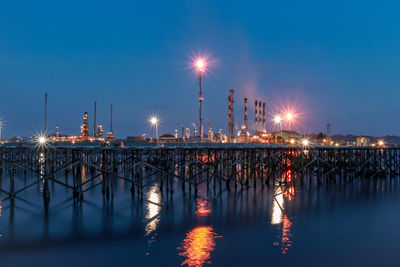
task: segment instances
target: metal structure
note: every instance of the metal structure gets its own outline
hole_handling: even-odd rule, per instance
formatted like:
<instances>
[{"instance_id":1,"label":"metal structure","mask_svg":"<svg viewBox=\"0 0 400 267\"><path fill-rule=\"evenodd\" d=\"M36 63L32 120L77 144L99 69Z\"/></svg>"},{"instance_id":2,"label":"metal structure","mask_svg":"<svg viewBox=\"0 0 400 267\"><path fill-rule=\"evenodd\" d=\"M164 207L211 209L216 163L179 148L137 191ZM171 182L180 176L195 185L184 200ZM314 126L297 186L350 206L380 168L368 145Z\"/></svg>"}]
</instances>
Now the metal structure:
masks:
<instances>
[{"instance_id":1,"label":"metal structure","mask_svg":"<svg viewBox=\"0 0 400 267\"><path fill-rule=\"evenodd\" d=\"M84 112L83 119L83 124L81 126L81 136L82 140L88 140L89 138L89 125L88 116L88 112Z\"/></svg>"},{"instance_id":2,"label":"metal structure","mask_svg":"<svg viewBox=\"0 0 400 267\"><path fill-rule=\"evenodd\" d=\"M277 185L284 186L331 183L344 184L355 179L391 179L400 176L400 148L317 147L313 148L256 146L231 144L223 145L200 144L188 146L175 144L165 147L151 146L120 148L99 147L0 147L0 176L10 186L6 190L3 186L0 190L5 196L1 201L9 200L14 201L24 190L36 190L34 186L40 183L45 201L50 200L49 182L70 190L74 198L82 200L86 192L98 187L107 199L114 197L114 187L118 179L130 184L132 194L142 195L146 188L158 183L161 190L171 193L177 188L196 193L200 184L206 184L207 188L213 187L214 190L226 190L239 187L243 189ZM17 180L25 177L23 185ZM26 177L34 177L29 181Z\"/></svg>"},{"instance_id":3,"label":"metal structure","mask_svg":"<svg viewBox=\"0 0 400 267\"><path fill-rule=\"evenodd\" d=\"M94 101L94 116L93 121L94 119L93 126L93 138L97 138L98 137L97 132L97 125L96 121L97 115L97 101Z\"/></svg>"},{"instance_id":4,"label":"metal structure","mask_svg":"<svg viewBox=\"0 0 400 267\"><path fill-rule=\"evenodd\" d=\"M245 127L244 129L247 134L248 132L248 121L247 106L247 100L249 99L245 98L244 99L244 127Z\"/></svg>"},{"instance_id":5,"label":"metal structure","mask_svg":"<svg viewBox=\"0 0 400 267\"><path fill-rule=\"evenodd\" d=\"M258 102L259 101L255 100L255 120L254 133L257 134L258 132L258 127L259 129L258 124Z\"/></svg>"},{"instance_id":6,"label":"metal structure","mask_svg":"<svg viewBox=\"0 0 400 267\"><path fill-rule=\"evenodd\" d=\"M258 131L261 132L262 132L262 103L263 102L259 101L259 107L258 112L259 110L258 123Z\"/></svg>"},{"instance_id":7,"label":"metal structure","mask_svg":"<svg viewBox=\"0 0 400 267\"><path fill-rule=\"evenodd\" d=\"M202 103L204 99L202 95L202 74L203 70L201 67L199 70L200 75L199 73L199 123L200 137L202 140L203 136L203 127L202 110Z\"/></svg>"},{"instance_id":8,"label":"metal structure","mask_svg":"<svg viewBox=\"0 0 400 267\"><path fill-rule=\"evenodd\" d=\"M267 103L263 102L263 109L262 114L263 112L262 125L262 131L264 132L266 129L266 104Z\"/></svg>"},{"instance_id":9,"label":"metal structure","mask_svg":"<svg viewBox=\"0 0 400 267\"><path fill-rule=\"evenodd\" d=\"M107 135L106 139L110 141L114 140L113 123L113 106L111 103L110 110L110 130ZM158 139L158 136L157 137Z\"/></svg>"},{"instance_id":10,"label":"metal structure","mask_svg":"<svg viewBox=\"0 0 400 267\"><path fill-rule=\"evenodd\" d=\"M228 98L229 103L228 106L229 110L228 117L228 143L233 142L234 138L234 112L233 108L234 102L234 90L232 89L230 89L230 94Z\"/></svg>"},{"instance_id":11,"label":"metal structure","mask_svg":"<svg viewBox=\"0 0 400 267\"><path fill-rule=\"evenodd\" d=\"M47 134L47 91L45 94L45 107L44 114L45 112L44 116L45 114L44 118L45 116L44 121L45 119L44 124L44 134Z\"/></svg>"}]
</instances>

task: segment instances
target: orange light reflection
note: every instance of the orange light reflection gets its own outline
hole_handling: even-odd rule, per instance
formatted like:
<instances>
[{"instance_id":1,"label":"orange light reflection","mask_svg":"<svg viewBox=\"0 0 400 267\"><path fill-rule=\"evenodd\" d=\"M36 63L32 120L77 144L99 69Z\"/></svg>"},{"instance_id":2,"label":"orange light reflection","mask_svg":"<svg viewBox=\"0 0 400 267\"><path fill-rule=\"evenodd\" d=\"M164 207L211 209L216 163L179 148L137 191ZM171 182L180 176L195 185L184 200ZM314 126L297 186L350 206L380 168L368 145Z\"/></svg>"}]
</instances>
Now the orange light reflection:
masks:
<instances>
[{"instance_id":1,"label":"orange light reflection","mask_svg":"<svg viewBox=\"0 0 400 267\"><path fill-rule=\"evenodd\" d=\"M216 234L211 226L200 226L195 228L188 233L182 243L182 247L177 248L178 250L182 250L184 251L177 254L187 258L183 261L181 265L196 266L201 266L207 263L211 263L211 252L215 250L215 239L221 237Z\"/></svg>"},{"instance_id":2,"label":"orange light reflection","mask_svg":"<svg viewBox=\"0 0 400 267\"><path fill-rule=\"evenodd\" d=\"M290 232L290 228L291 230L292 223L285 214L284 216L282 230L282 234L280 242L278 241L273 244L276 246L280 246L281 248L281 252L282 254L286 254L288 250L291 246L293 242L292 243L291 237L292 239L292 235Z\"/></svg>"},{"instance_id":3,"label":"orange light reflection","mask_svg":"<svg viewBox=\"0 0 400 267\"><path fill-rule=\"evenodd\" d=\"M209 199L198 199L197 204L197 206L196 215L201 216L207 216L211 214L211 210L209 201L207 200Z\"/></svg>"}]
</instances>

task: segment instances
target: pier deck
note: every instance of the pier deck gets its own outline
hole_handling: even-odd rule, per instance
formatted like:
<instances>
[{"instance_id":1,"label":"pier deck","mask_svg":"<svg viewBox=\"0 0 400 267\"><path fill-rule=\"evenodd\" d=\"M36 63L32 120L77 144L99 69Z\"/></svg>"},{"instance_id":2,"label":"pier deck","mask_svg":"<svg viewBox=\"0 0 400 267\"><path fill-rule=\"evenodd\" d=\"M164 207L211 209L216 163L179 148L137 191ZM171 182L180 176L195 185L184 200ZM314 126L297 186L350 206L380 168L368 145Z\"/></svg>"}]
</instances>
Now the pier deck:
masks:
<instances>
[{"instance_id":1,"label":"pier deck","mask_svg":"<svg viewBox=\"0 0 400 267\"><path fill-rule=\"evenodd\" d=\"M43 183L43 195L46 202L50 199L48 184L50 180L60 186L70 189L73 197L81 201L87 191L100 186L106 199L113 198L115 181L121 179L130 184L132 194L143 194L146 187L158 183L161 189L171 194L178 187L185 191L196 193L199 185L203 184L216 190L236 188L261 187L279 184L285 186L306 182L318 184L334 182L339 178L346 180L359 178L364 179L393 178L400 175L400 148L338 147L284 147L276 145L236 144L171 144L171 145L119 147L61 146L36 147L30 146L0 147L0 176L8 180L9 188L1 188L3 199L13 201L22 191L29 190L39 183ZM22 186L16 186L15 173L37 178Z\"/></svg>"}]
</instances>

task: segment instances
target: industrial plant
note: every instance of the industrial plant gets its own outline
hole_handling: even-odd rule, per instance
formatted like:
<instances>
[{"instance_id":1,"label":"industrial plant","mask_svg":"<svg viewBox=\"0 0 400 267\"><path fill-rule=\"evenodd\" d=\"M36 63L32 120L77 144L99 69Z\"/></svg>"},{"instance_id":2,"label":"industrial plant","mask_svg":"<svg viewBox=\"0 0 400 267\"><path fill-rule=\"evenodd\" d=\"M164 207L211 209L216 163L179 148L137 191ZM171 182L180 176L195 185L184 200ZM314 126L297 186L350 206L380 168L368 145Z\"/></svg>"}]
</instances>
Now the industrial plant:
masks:
<instances>
[{"instance_id":1,"label":"industrial plant","mask_svg":"<svg viewBox=\"0 0 400 267\"><path fill-rule=\"evenodd\" d=\"M155 129L155 137L151 138L144 134L140 136L132 136L116 139L113 127L113 107L112 103L109 110L110 118L109 130L105 136L103 125L97 123L97 101L94 101L93 122L91 129L90 124L89 111L83 111L83 121L80 127L80 135L66 135L61 133L59 125L56 125L55 133L50 132L47 125L47 93L45 93L44 106L44 132L40 135L46 142L55 144L59 143L82 144L96 143L103 145L121 146L148 143L156 144L177 143L233 143L274 144L282 146L308 146L312 145L333 146L385 146L385 142L381 137L375 141L367 137L355 137L352 141L336 139L331 136L331 123L327 124L326 133L303 135L291 129L291 125L299 119L294 110L287 111L282 114L273 114L267 108L266 101L245 97L238 103L243 103L243 120L235 124L235 114L234 110L235 96L235 90L230 88L227 100L227 133L220 129L215 133L211 127L210 122L207 123L207 131L204 135L203 114L203 109L202 105L204 101L202 84L204 72L207 68L207 62L200 58L193 63L194 67L199 73L199 94L198 98L199 104L199 124L192 123L191 128L182 126L180 132L177 127L172 134L168 133L159 135L158 130L160 121L158 115L152 115L148 121L150 126ZM39 137L2 139L1 132L3 125L0 124L0 138L1 144L9 143L36 142ZM252 130L249 126L248 109L249 103L254 103L254 124ZM239 130L234 126L241 125ZM274 131L271 129L279 129Z\"/></svg>"}]
</instances>

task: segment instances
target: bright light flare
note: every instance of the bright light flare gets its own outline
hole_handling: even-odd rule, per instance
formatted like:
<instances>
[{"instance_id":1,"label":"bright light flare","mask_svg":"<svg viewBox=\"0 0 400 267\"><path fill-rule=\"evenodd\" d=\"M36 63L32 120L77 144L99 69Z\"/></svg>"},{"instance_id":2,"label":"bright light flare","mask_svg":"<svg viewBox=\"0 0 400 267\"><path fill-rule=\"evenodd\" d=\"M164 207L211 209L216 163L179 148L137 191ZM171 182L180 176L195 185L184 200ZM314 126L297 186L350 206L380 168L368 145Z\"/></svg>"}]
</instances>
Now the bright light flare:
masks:
<instances>
[{"instance_id":1,"label":"bright light flare","mask_svg":"<svg viewBox=\"0 0 400 267\"><path fill-rule=\"evenodd\" d=\"M287 113L286 113L285 117L287 121L289 121L293 120L294 116L293 113L289 112Z\"/></svg>"},{"instance_id":2,"label":"bright light flare","mask_svg":"<svg viewBox=\"0 0 400 267\"><path fill-rule=\"evenodd\" d=\"M154 125L158 124L159 119L155 116L151 116L153 117L150 117L149 122L150 124Z\"/></svg>"},{"instance_id":3,"label":"bright light flare","mask_svg":"<svg viewBox=\"0 0 400 267\"><path fill-rule=\"evenodd\" d=\"M160 123L160 117L156 114L152 114L148 116L148 123L149 125L154 127L159 125Z\"/></svg>"},{"instance_id":4,"label":"bright light flare","mask_svg":"<svg viewBox=\"0 0 400 267\"><path fill-rule=\"evenodd\" d=\"M384 140L380 139L379 141L378 139L378 145L382 147L383 145L384 147L385 142L384 144Z\"/></svg>"},{"instance_id":5,"label":"bright light flare","mask_svg":"<svg viewBox=\"0 0 400 267\"><path fill-rule=\"evenodd\" d=\"M274 124L278 125L282 123L282 117L279 115L275 115L277 116L274 116L273 120Z\"/></svg>"},{"instance_id":6,"label":"bright light flare","mask_svg":"<svg viewBox=\"0 0 400 267\"><path fill-rule=\"evenodd\" d=\"M44 147L47 146L48 142L48 137L47 139L46 135L39 135L35 138L36 146L40 147Z\"/></svg>"},{"instance_id":7,"label":"bright light flare","mask_svg":"<svg viewBox=\"0 0 400 267\"><path fill-rule=\"evenodd\" d=\"M197 67L199 71L203 71L205 67L205 61L202 59L198 59L196 62L196 67Z\"/></svg>"},{"instance_id":8,"label":"bright light flare","mask_svg":"<svg viewBox=\"0 0 400 267\"><path fill-rule=\"evenodd\" d=\"M309 147L310 145L310 140L306 138L302 139L301 143L303 147Z\"/></svg>"}]
</instances>

